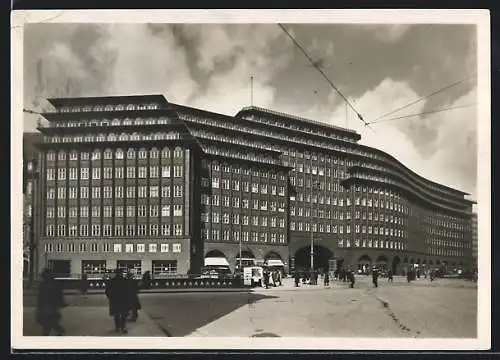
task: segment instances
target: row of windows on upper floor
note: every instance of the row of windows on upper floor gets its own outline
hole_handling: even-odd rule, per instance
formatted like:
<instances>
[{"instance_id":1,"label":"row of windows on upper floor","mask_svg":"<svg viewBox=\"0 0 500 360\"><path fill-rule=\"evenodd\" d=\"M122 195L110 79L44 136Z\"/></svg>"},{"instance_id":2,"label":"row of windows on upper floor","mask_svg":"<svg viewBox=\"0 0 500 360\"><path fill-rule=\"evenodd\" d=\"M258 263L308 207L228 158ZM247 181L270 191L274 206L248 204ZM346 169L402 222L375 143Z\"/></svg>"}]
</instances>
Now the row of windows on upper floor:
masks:
<instances>
[{"instance_id":1,"label":"row of windows on upper floor","mask_svg":"<svg viewBox=\"0 0 500 360\"><path fill-rule=\"evenodd\" d=\"M48 242L44 244L44 253L63 252L67 252L71 253L80 252L104 253L108 252L121 253L123 250L126 253L133 253L135 248L137 253L146 253L146 244L139 244L135 243L131 244L93 242L89 244L84 242L76 243L65 241L56 243ZM103 275L106 273L106 260L82 260L82 272L88 275L89 280L94 275ZM152 260L152 271L153 275L164 275L169 274L173 275L177 273L177 260L160 260L158 261ZM169 243L161 243L159 247L157 243L148 243L147 249L149 253L169 253ZM174 243L172 246L172 253L180 253L182 248L180 243ZM99 276L99 279L103 278Z\"/></svg>"},{"instance_id":2,"label":"row of windows on upper floor","mask_svg":"<svg viewBox=\"0 0 500 360\"><path fill-rule=\"evenodd\" d=\"M181 178L183 175L184 165L176 165L172 166L166 165L164 166L153 166L147 167L145 166L114 167L103 167L102 179L123 179L125 174L127 179L136 179L136 173L138 178L170 178L172 174L174 178ZM93 167L90 174L90 169L87 167L82 167L78 168L74 167L62 168L57 169L57 180L66 180L67 169L69 174L68 179L71 180L88 180L90 179L97 180L101 179L101 167ZM52 168L48 168L46 171L46 180L56 180L56 169Z\"/></svg>"},{"instance_id":3,"label":"row of windows on upper floor","mask_svg":"<svg viewBox=\"0 0 500 360\"><path fill-rule=\"evenodd\" d=\"M218 229L212 229L211 231L208 229L202 229L202 241L232 241L236 242L240 241L240 235L241 237L241 241L245 243L251 241L255 243L257 242L266 243L270 242L271 243L285 243L285 234L280 234L263 232L233 231L231 236L231 232L228 230L223 230L222 232Z\"/></svg>"},{"instance_id":4,"label":"row of windows on upper floor","mask_svg":"<svg viewBox=\"0 0 500 360\"><path fill-rule=\"evenodd\" d=\"M341 140L348 142L354 142L358 141L354 137L350 137L345 135L341 135L340 132L321 130L315 129L308 126L307 122L312 121L291 115L285 114L281 116L290 117L303 121L302 125L298 125L291 122L286 122L280 121L263 116L252 115L248 115L241 117L247 120L266 124L281 127L279 128L290 129L305 133L312 134L334 139Z\"/></svg>"},{"instance_id":5,"label":"row of windows on upper floor","mask_svg":"<svg viewBox=\"0 0 500 360\"><path fill-rule=\"evenodd\" d=\"M142 217L148 217L158 220L158 216L165 217L171 217L169 216L179 217L183 217L183 205L177 204L173 205L149 205L149 211L147 205L138 205L137 207L133 205L126 206L113 206L107 205L102 207L102 213L101 212L101 206L94 206L90 207L85 205L79 207L75 206L57 206L57 219L66 218L66 214L70 218L88 218L89 216L93 218L100 218L102 214L104 218L121 218L125 216L129 218ZM56 216L56 207L50 206L46 208L46 219L54 219Z\"/></svg>"},{"instance_id":6,"label":"row of windows on upper floor","mask_svg":"<svg viewBox=\"0 0 500 360\"><path fill-rule=\"evenodd\" d=\"M337 246L340 248L349 248L353 247L358 248L366 248L402 250L407 250L407 244L403 242L397 241L386 240L370 239L353 239L355 240L347 239L339 239L337 242Z\"/></svg>"},{"instance_id":7,"label":"row of windows on upper floor","mask_svg":"<svg viewBox=\"0 0 500 360\"><path fill-rule=\"evenodd\" d=\"M195 115L185 112L179 111L179 117L185 121L211 125L213 126L248 132L258 128L260 123L265 123L285 129L292 129L307 136L309 134L313 134L325 137L326 141L333 139L349 142L355 142L355 140L349 137L341 135L335 132L328 133L321 131L314 130L308 127L303 127L290 123L279 122L277 121L262 117L250 116L245 116L241 118L253 123L248 126L234 123L230 121L220 121L220 119L211 118L199 115ZM266 133L267 132L278 135L282 135L282 133L272 132L267 130L265 131L258 132L258 134Z\"/></svg>"},{"instance_id":8,"label":"row of windows on upper floor","mask_svg":"<svg viewBox=\"0 0 500 360\"><path fill-rule=\"evenodd\" d=\"M227 127L244 131L263 136L304 144L312 145L336 151L340 151L346 153L355 154L377 160L391 163L394 165L404 173L413 178L423 186L427 186L437 191L440 191L446 194L448 193L442 189L429 184L410 173L409 170L396 161L385 156L371 151L367 151L357 146L352 147L313 140L309 138L295 136L291 136L267 130L234 124L230 124L212 119L194 116L189 114L183 114L181 118L191 121L205 123L220 127ZM295 156L296 154L300 158L305 157L318 158L318 154L312 155L299 152L294 149L282 148L277 146L272 148L281 151L286 155ZM320 160L323 158L321 155Z\"/></svg>"},{"instance_id":9,"label":"row of windows on upper floor","mask_svg":"<svg viewBox=\"0 0 500 360\"><path fill-rule=\"evenodd\" d=\"M412 179L405 174L398 173L382 166L359 161L354 161L354 166L360 166L371 169L391 174L399 178L403 178L403 181L407 182L411 185L416 188L421 192L433 198L437 198L439 200L439 196L441 196L444 194L441 192L429 191L429 186L423 187L417 182ZM452 201L457 205L460 205L460 203L456 203L457 200L447 199L448 201Z\"/></svg>"},{"instance_id":10,"label":"row of windows on upper floor","mask_svg":"<svg viewBox=\"0 0 500 360\"><path fill-rule=\"evenodd\" d=\"M184 152L188 153L190 149L184 149L180 147L176 147L173 149L166 147L161 149L153 148L149 150L142 148L138 149L130 148L125 151L121 149L111 150L113 149L104 149L104 151L95 148L92 152L72 150L68 151L61 150L57 153L51 150L46 152L46 157L47 161L55 161L57 155L57 160L66 160L67 156L71 160L89 160L91 156L93 160L101 160L101 154L104 159L114 159L124 159L126 154L126 158L131 159L139 158L140 159L147 159L149 153L149 158L159 158L160 156L165 159L169 159L172 154L174 158L180 158L184 156Z\"/></svg>"},{"instance_id":11,"label":"row of windows on upper floor","mask_svg":"<svg viewBox=\"0 0 500 360\"><path fill-rule=\"evenodd\" d=\"M191 134L196 137L199 138L213 140L240 145L246 146L257 149L277 150L275 145L274 147L259 141L252 140L252 141L247 140L244 138L240 137L226 136L218 134L207 132L209 131L197 130L190 130Z\"/></svg>"},{"instance_id":12,"label":"row of windows on upper floor","mask_svg":"<svg viewBox=\"0 0 500 360\"><path fill-rule=\"evenodd\" d=\"M47 143L68 143L91 142L99 142L122 141L141 141L164 140L176 140L181 139L181 134L178 132L162 132L140 133L135 132L131 134L124 133L118 134L110 133L106 135L104 134L86 134L66 135L60 136L56 135L50 136L44 136L44 141Z\"/></svg>"},{"instance_id":13,"label":"row of windows on upper floor","mask_svg":"<svg viewBox=\"0 0 500 360\"><path fill-rule=\"evenodd\" d=\"M246 152L223 149L217 147L204 144L201 144L202 149L206 154L225 157L228 158L238 159L267 164L276 165L282 165L281 160L268 156L264 156L261 154L253 152Z\"/></svg>"},{"instance_id":14,"label":"row of windows on upper floor","mask_svg":"<svg viewBox=\"0 0 500 360\"><path fill-rule=\"evenodd\" d=\"M290 231L303 231L308 232L312 230L314 232L322 232L338 234L344 234L344 228L345 230L345 234L349 234L354 233L352 225L345 225L313 223L298 221L299 222L290 221ZM408 238L408 232L404 229L400 229L392 227L374 226L369 226L367 227L356 227L356 234L365 234L381 236L388 236L402 238Z\"/></svg>"},{"instance_id":15,"label":"row of windows on upper floor","mask_svg":"<svg viewBox=\"0 0 500 360\"><path fill-rule=\"evenodd\" d=\"M429 246L434 247L459 248L466 248L470 245L468 243L461 241L452 240L436 238L432 237L428 237L427 239L426 237L425 243Z\"/></svg>"},{"instance_id":16,"label":"row of windows on upper floor","mask_svg":"<svg viewBox=\"0 0 500 360\"><path fill-rule=\"evenodd\" d=\"M150 103L148 104L124 104L110 105L112 104L104 105L95 105L73 106L63 106L58 109L59 111L64 113L73 112L84 112L121 111L147 110L155 110L160 108L160 105L156 103Z\"/></svg>"},{"instance_id":17,"label":"row of windows on upper floor","mask_svg":"<svg viewBox=\"0 0 500 360\"><path fill-rule=\"evenodd\" d=\"M61 237L66 236L74 237L99 236L117 236L115 237L128 236L180 236L184 235L182 224L173 224L173 232L170 224L150 224L149 227L145 224L135 225L115 225L113 233L113 226L108 224L102 226L102 234L101 231L101 225L97 224L90 225L90 234L89 231L89 225L84 224L79 227L76 225L70 225L67 229L65 225L46 225L46 237L52 237L57 236Z\"/></svg>"},{"instance_id":18,"label":"row of windows on upper floor","mask_svg":"<svg viewBox=\"0 0 500 360\"><path fill-rule=\"evenodd\" d=\"M381 176L375 175L369 175L362 173L353 173L352 176L359 179L374 181L381 182L394 185L405 188L407 188L407 187L399 182L388 177ZM434 204L438 204L439 207L441 207L449 209L453 211L458 211L446 205L444 205L436 201L426 199L426 201L427 201Z\"/></svg>"},{"instance_id":19,"label":"row of windows on upper floor","mask_svg":"<svg viewBox=\"0 0 500 360\"><path fill-rule=\"evenodd\" d=\"M461 257L465 256L465 252L464 251L460 249L456 249L438 248L429 247L427 250L427 254L433 256L438 256L457 257Z\"/></svg>"},{"instance_id":20,"label":"row of windows on upper floor","mask_svg":"<svg viewBox=\"0 0 500 360\"><path fill-rule=\"evenodd\" d=\"M48 126L44 125L41 119L38 121L39 127L95 127L118 126L125 126L148 125L156 125L173 124L174 120L168 117L160 116L162 117L137 117L133 119L129 117L108 119L107 118L101 119L72 120L65 121L57 120L59 121L50 122Z\"/></svg>"},{"instance_id":21,"label":"row of windows on upper floor","mask_svg":"<svg viewBox=\"0 0 500 360\"><path fill-rule=\"evenodd\" d=\"M281 172L262 170L234 165L230 165L223 163L222 164L216 160L212 160L202 159L201 164L202 169L210 169L213 171L218 172L222 171L223 172L228 173L232 172L237 174L250 175L257 177L276 179L279 178L279 180L284 181L286 180L286 175ZM213 176L217 175L212 173L212 177Z\"/></svg>"},{"instance_id":22,"label":"row of windows on upper floor","mask_svg":"<svg viewBox=\"0 0 500 360\"><path fill-rule=\"evenodd\" d=\"M131 186L126 187L120 186L113 187L109 186L102 187L102 198L106 199L119 198L123 198L125 194L127 198L136 198L136 188L137 190L137 198L170 198L172 193L170 186L137 186L139 187ZM68 191L68 199L89 199L89 187L85 186L81 186L78 191L78 187L61 187L57 188L57 199L66 199L66 194ZM101 199L101 186L95 186L91 188L91 199ZM175 185L173 188L173 197L183 197L183 185ZM52 187L47 189L47 199L56 199L56 189Z\"/></svg>"}]
</instances>

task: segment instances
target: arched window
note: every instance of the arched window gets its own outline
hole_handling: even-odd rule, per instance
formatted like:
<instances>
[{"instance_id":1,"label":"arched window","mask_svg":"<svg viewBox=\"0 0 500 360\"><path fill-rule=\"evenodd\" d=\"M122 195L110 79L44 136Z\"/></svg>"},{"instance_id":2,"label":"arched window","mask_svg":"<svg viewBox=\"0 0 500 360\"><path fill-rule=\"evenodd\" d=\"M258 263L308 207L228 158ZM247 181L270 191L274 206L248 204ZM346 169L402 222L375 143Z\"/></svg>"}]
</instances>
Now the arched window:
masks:
<instances>
[{"instance_id":1,"label":"arched window","mask_svg":"<svg viewBox=\"0 0 500 360\"><path fill-rule=\"evenodd\" d=\"M170 158L170 149L168 148L164 148L162 149L162 153L161 157L165 159Z\"/></svg>"},{"instance_id":2,"label":"arched window","mask_svg":"<svg viewBox=\"0 0 500 360\"><path fill-rule=\"evenodd\" d=\"M124 154L122 149L117 149L115 153L115 158L118 159L122 159L124 158Z\"/></svg>"},{"instance_id":3,"label":"arched window","mask_svg":"<svg viewBox=\"0 0 500 360\"><path fill-rule=\"evenodd\" d=\"M112 133L111 132L108 136L108 141L116 141L117 139L117 138L116 134Z\"/></svg>"},{"instance_id":4,"label":"arched window","mask_svg":"<svg viewBox=\"0 0 500 360\"><path fill-rule=\"evenodd\" d=\"M139 134L135 132L131 135L130 139L131 137L131 140L139 140L140 138Z\"/></svg>"},{"instance_id":5,"label":"arched window","mask_svg":"<svg viewBox=\"0 0 500 360\"><path fill-rule=\"evenodd\" d=\"M101 159L101 155L100 150L96 149L92 152L92 160L97 160Z\"/></svg>"},{"instance_id":6,"label":"arched window","mask_svg":"<svg viewBox=\"0 0 500 360\"><path fill-rule=\"evenodd\" d=\"M146 159L147 157L147 150L143 148L140 148L138 154L138 158L141 159Z\"/></svg>"},{"instance_id":7,"label":"arched window","mask_svg":"<svg viewBox=\"0 0 500 360\"><path fill-rule=\"evenodd\" d=\"M150 151L150 158L158 158L159 154L159 152L157 148L152 148Z\"/></svg>"},{"instance_id":8,"label":"arched window","mask_svg":"<svg viewBox=\"0 0 500 360\"><path fill-rule=\"evenodd\" d=\"M102 142L106 140L106 136L103 134L98 134L96 140L97 141L98 141Z\"/></svg>"},{"instance_id":9,"label":"arched window","mask_svg":"<svg viewBox=\"0 0 500 360\"><path fill-rule=\"evenodd\" d=\"M179 158L183 157L183 149L179 147L176 147L174 151L174 157Z\"/></svg>"},{"instance_id":10,"label":"arched window","mask_svg":"<svg viewBox=\"0 0 500 360\"><path fill-rule=\"evenodd\" d=\"M135 105L133 104L129 104L128 106L127 104L126 110L129 111L135 110Z\"/></svg>"},{"instance_id":11,"label":"arched window","mask_svg":"<svg viewBox=\"0 0 500 360\"><path fill-rule=\"evenodd\" d=\"M129 118L125 118L123 121L123 125L132 125L132 120Z\"/></svg>"},{"instance_id":12,"label":"arched window","mask_svg":"<svg viewBox=\"0 0 500 360\"><path fill-rule=\"evenodd\" d=\"M49 151L48 153L47 151L46 159L47 157L47 161L54 161L55 159L55 152L53 151Z\"/></svg>"},{"instance_id":13,"label":"arched window","mask_svg":"<svg viewBox=\"0 0 500 360\"><path fill-rule=\"evenodd\" d=\"M116 105L115 109L117 110L115 111L121 111L125 110L125 106L120 104L121 105Z\"/></svg>"},{"instance_id":14,"label":"arched window","mask_svg":"<svg viewBox=\"0 0 500 360\"><path fill-rule=\"evenodd\" d=\"M112 120L111 125L114 126L119 126L120 124L120 120L116 118Z\"/></svg>"},{"instance_id":15,"label":"arched window","mask_svg":"<svg viewBox=\"0 0 500 360\"><path fill-rule=\"evenodd\" d=\"M105 107L105 111L113 111L113 106L111 105L106 105Z\"/></svg>"},{"instance_id":16,"label":"arched window","mask_svg":"<svg viewBox=\"0 0 500 360\"><path fill-rule=\"evenodd\" d=\"M130 159L134 159L135 157L135 150L131 148L130 147L127 151L127 158Z\"/></svg>"},{"instance_id":17,"label":"arched window","mask_svg":"<svg viewBox=\"0 0 500 360\"><path fill-rule=\"evenodd\" d=\"M122 141L127 141L129 137L126 133L121 133L119 137L119 140Z\"/></svg>"},{"instance_id":18,"label":"arched window","mask_svg":"<svg viewBox=\"0 0 500 360\"><path fill-rule=\"evenodd\" d=\"M104 159L111 160L112 158L112 150L110 149L105 149L104 152Z\"/></svg>"}]
</instances>

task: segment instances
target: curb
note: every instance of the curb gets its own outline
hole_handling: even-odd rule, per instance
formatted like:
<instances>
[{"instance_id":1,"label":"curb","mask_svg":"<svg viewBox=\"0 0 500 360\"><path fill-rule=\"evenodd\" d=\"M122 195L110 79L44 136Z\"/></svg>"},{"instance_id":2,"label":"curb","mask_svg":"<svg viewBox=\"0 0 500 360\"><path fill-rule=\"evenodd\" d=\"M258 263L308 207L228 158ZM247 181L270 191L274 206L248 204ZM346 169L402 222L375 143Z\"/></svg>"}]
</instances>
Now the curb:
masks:
<instances>
[{"instance_id":1,"label":"curb","mask_svg":"<svg viewBox=\"0 0 500 360\"><path fill-rule=\"evenodd\" d=\"M139 294L144 294L167 293L212 293L231 292L235 293L242 292L252 292L255 290L251 288L242 288L226 289L222 288L218 289L217 288L209 289L191 289L187 288L185 289L155 289L151 290L139 291ZM106 293L103 291L89 291L84 294L79 291L64 291L64 295L103 295ZM37 292L31 292L24 291L22 296L36 296Z\"/></svg>"}]
</instances>

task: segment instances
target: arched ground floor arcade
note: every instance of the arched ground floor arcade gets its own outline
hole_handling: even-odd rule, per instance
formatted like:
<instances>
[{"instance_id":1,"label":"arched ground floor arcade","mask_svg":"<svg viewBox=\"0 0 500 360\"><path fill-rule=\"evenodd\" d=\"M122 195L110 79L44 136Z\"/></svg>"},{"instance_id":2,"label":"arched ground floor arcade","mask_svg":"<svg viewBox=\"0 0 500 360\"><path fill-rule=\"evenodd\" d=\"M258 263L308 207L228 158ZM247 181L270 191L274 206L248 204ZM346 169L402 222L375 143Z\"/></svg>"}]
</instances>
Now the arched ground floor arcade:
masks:
<instances>
[{"instance_id":1,"label":"arched ground floor arcade","mask_svg":"<svg viewBox=\"0 0 500 360\"><path fill-rule=\"evenodd\" d=\"M285 266L285 271L288 271L289 265L288 247L286 245L282 246L276 245L247 244L243 243L241 249L241 261L243 267L250 265L255 260L260 263L262 263L267 260L281 260ZM204 251L205 257L222 257L226 259L233 273L240 263L240 249L239 244L215 243L210 243L206 242Z\"/></svg>"}]
</instances>

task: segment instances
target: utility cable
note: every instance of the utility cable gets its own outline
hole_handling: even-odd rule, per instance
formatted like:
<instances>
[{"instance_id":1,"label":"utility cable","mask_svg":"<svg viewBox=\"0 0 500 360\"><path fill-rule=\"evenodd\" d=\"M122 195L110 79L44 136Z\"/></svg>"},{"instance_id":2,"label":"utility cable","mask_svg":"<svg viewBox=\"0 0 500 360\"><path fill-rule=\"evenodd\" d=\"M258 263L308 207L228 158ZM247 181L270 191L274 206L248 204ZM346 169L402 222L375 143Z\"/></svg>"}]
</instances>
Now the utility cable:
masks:
<instances>
[{"instance_id":1,"label":"utility cable","mask_svg":"<svg viewBox=\"0 0 500 360\"><path fill-rule=\"evenodd\" d=\"M445 87L439 89L427 95L423 96L416 100L408 104L387 113L379 117L372 121L368 122L368 124L372 124L389 115L391 115L399 111L409 107L419 102L437 94L447 90L460 84L471 79L476 77L476 73L475 73L470 76L457 81Z\"/></svg>"},{"instance_id":2,"label":"utility cable","mask_svg":"<svg viewBox=\"0 0 500 360\"><path fill-rule=\"evenodd\" d=\"M316 60L315 62L307 53L304 49L290 33L286 29L282 24L278 23L278 25L293 42L297 47L309 61L314 68L320 73L336 92L343 98L346 103L355 113L360 121L364 122L364 125L369 127L369 125L362 116L353 106L348 100L346 96L342 93L328 77L318 65Z\"/></svg>"},{"instance_id":3,"label":"utility cable","mask_svg":"<svg viewBox=\"0 0 500 360\"><path fill-rule=\"evenodd\" d=\"M373 124L378 124L382 122L391 121L413 117L442 112L449 111L462 108L470 107L475 105L478 103L471 103L469 104L468 104L457 106L446 108L439 109L431 111L424 112L416 114L407 115L398 117L383 119L382 119L375 123L370 123Z\"/></svg>"}]
</instances>

